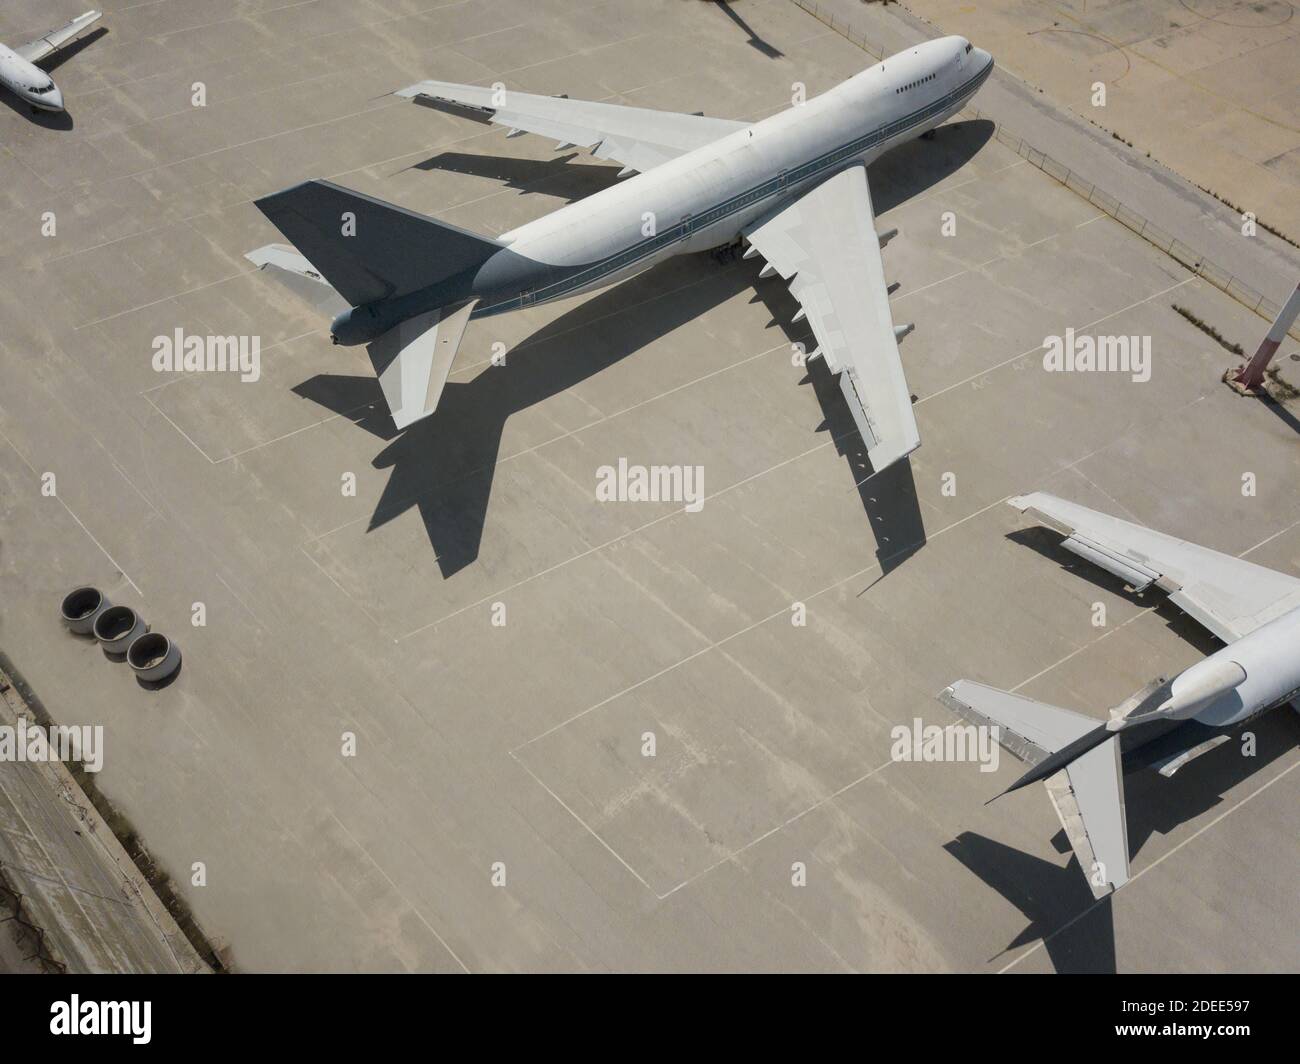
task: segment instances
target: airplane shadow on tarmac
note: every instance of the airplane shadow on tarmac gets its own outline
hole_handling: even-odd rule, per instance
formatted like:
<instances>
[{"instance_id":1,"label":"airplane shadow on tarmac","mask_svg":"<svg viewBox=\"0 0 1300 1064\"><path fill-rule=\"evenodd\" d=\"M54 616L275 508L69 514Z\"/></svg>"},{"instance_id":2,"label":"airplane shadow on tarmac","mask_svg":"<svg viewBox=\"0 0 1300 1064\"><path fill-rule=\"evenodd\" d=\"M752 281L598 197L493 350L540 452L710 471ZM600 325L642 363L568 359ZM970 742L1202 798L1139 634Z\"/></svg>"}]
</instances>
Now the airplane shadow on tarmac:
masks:
<instances>
[{"instance_id":1,"label":"airplane shadow on tarmac","mask_svg":"<svg viewBox=\"0 0 1300 1064\"><path fill-rule=\"evenodd\" d=\"M1123 905L1124 891L1098 901L1093 898L1076 856L1064 868L974 833L964 832L943 848L1024 914L1030 923L1005 949L1007 953L1040 938L1057 972L1115 972L1116 966L1112 898L1117 896ZM1134 860L1152 835L1168 836L1180 826L1221 806L1225 794L1291 751L1300 743L1300 722L1294 713L1280 707L1246 724L1243 730L1255 735L1255 756L1244 756L1241 734L1183 766L1172 778L1163 778L1152 769L1139 769L1125 774L1125 804L1132 875L1141 873L1144 864ZM1155 591L1140 596L1124 591L1123 582L1063 549L1060 534L1040 526L1012 533L1007 537L1057 562L1100 587L1124 595L1140 607L1152 606L1169 627L1206 655L1216 651L1222 644ZM1055 833L1051 843L1060 854L1071 850L1063 828ZM1102 719L1103 706L1064 706ZM1049 801L1040 788L1025 791L1039 801ZM1132 692L1115 691L1115 705ZM1017 801L1017 796L1006 796L999 802Z\"/></svg>"},{"instance_id":2,"label":"airplane shadow on tarmac","mask_svg":"<svg viewBox=\"0 0 1300 1064\"><path fill-rule=\"evenodd\" d=\"M1072 853L1064 867L973 832L963 832L943 848L1024 915L1029 923L1004 949L999 957L1040 939L1057 973L1115 973L1116 961L1112 898L1122 904L1131 884L1100 900L1095 900L1062 828L1050 840L1058 853ZM1278 708L1246 726L1256 735L1257 756L1242 757L1240 739L1234 739L1199 757L1167 779L1146 768L1125 775L1125 803L1132 876L1141 873L1145 865L1135 858L1152 834L1166 835L1224 803L1223 795L1295 748L1300 738L1300 725L1292 712ZM1005 797L993 806L1013 800L1050 801L1041 787L1033 787L1020 794Z\"/></svg>"},{"instance_id":3,"label":"airplane shadow on tarmac","mask_svg":"<svg viewBox=\"0 0 1300 1064\"><path fill-rule=\"evenodd\" d=\"M445 151L406 168L430 172L441 171L500 181L508 188L517 190L522 194L542 193L564 199L568 203L575 202L619 183L618 171L611 166L579 163L568 165L580 155L574 152L542 160L478 154L458 151Z\"/></svg>"},{"instance_id":4,"label":"airplane shadow on tarmac","mask_svg":"<svg viewBox=\"0 0 1300 1064\"><path fill-rule=\"evenodd\" d=\"M0 103L35 126L54 131L65 132L74 129L74 119L68 110L56 112L35 109L24 100L6 88L0 88Z\"/></svg>"},{"instance_id":5,"label":"airplane shadow on tarmac","mask_svg":"<svg viewBox=\"0 0 1300 1064\"><path fill-rule=\"evenodd\" d=\"M669 260L562 313L509 352L506 368L486 367L471 381L448 383L436 413L399 434L393 425L375 378L319 374L294 387L294 392L344 416L388 443L372 464L392 472L367 529L381 527L414 506L418 508L444 580L477 560L504 424L510 416L575 385L632 354L750 287L767 306L779 305L772 325L782 327L790 338L814 347L807 327L787 325L797 308L787 289L778 282L757 282L760 259L722 264L706 253ZM966 164L992 135L991 122L958 122L944 127L934 141L905 144L871 166L873 198L880 213L930 188ZM925 543L925 535L909 463L902 462L857 488L875 535L883 571L889 571ZM850 468L849 490L871 472L862 443L836 383L820 362L814 362L804 381L812 384L824 412L820 430L830 432ZM553 161L503 160L493 166L479 157L443 154L416 166L501 177L522 190L540 180L565 180ZM616 314L617 324L587 333L583 343L583 329ZM574 178L588 188L601 179L584 173ZM680 273L665 295L667 271ZM467 347L474 342L474 322L466 336ZM577 187L574 199L588 193Z\"/></svg>"}]
</instances>

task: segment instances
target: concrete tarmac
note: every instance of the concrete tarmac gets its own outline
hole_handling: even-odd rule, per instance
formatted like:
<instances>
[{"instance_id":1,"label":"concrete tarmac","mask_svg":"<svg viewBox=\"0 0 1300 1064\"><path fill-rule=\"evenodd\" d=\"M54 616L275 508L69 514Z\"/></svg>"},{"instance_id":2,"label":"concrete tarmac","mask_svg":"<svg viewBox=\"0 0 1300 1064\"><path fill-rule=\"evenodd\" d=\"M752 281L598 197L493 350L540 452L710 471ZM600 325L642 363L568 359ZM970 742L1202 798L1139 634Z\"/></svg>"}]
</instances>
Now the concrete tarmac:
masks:
<instances>
[{"instance_id":1,"label":"concrete tarmac","mask_svg":"<svg viewBox=\"0 0 1300 1064\"><path fill-rule=\"evenodd\" d=\"M101 787L132 821L235 969L313 971L780 970L784 971L1295 970L1300 958L1291 918L1300 896L1294 826L1300 722L1288 711L1259 722L1257 757L1220 747L1170 780L1129 779L1134 880L1112 901L1094 904L1040 787L983 806L1018 774L1017 764L893 762L891 729L955 721L933 696L961 675L1095 714L1214 645L1191 621L1077 563L1003 502L1021 491L1044 489L1291 573L1300 573L1296 411L1237 398L1218 379L1233 357L1171 308L1177 303L1249 349L1264 329L1256 317L990 138L989 123L957 122L873 165L870 182L881 225L902 230L884 253L896 321L918 324L901 348L924 444L908 463L862 485L862 449L833 379L793 363L792 344L809 340L780 281L758 281L759 263L684 257L592 297L475 323L435 417L397 435L362 350L331 347L325 322L251 267L242 254L278 237L251 200L308 177L322 177L492 235L613 182L617 168L395 100L389 92L427 76L752 120L788 105L795 81L818 93L862 69L864 53L785 0L731 5L538 0L251 3L221 17L197 0L141 6L106 4L105 33L55 71L71 113L62 124L0 109L0 382L0 642L59 722L105 725ZM176 682L152 692L58 625L60 597L92 582L180 642L185 662ZM175 331L260 337L261 376L155 373L152 343ZM1065 330L1151 337L1151 375L1045 372L1041 345ZM704 467L704 506L596 500L597 470L619 462ZM5 8L0 40L45 27L49 5L30 0Z\"/></svg>"}]
</instances>

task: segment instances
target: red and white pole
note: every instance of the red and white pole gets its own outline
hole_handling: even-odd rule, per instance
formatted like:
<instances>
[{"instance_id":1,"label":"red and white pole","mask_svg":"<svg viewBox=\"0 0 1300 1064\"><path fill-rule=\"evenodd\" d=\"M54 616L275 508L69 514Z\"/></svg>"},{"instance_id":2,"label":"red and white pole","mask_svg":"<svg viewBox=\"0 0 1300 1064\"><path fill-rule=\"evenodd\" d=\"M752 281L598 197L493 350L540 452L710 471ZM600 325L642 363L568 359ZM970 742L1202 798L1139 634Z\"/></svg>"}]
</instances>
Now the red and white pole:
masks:
<instances>
[{"instance_id":1,"label":"red and white pole","mask_svg":"<svg viewBox=\"0 0 1300 1064\"><path fill-rule=\"evenodd\" d=\"M1265 370L1300 312L1300 285L1297 285L1252 359L1234 374L1230 374L1230 382L1242 389L1256 390L1263 384Z\"/></svg>"}]
</instances>

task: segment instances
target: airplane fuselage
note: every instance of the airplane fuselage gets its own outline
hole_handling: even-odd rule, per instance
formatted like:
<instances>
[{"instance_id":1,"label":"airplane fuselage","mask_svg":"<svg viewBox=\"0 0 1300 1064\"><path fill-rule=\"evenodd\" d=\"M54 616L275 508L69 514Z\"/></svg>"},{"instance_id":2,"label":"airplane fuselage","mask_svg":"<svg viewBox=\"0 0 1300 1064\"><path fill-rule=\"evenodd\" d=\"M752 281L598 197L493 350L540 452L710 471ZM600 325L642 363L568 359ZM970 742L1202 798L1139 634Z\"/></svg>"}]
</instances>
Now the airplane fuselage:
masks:
<instances>
[{"instance_id":1,"label":"airplane fuselage","mask_svg":"<svg viewBox=\"0 0 1300 1064\"><path fill-rule=\"evenodd\" d=\"M750 226L804 190L848 166L870 162L889 148L927 132L961 109L992 72L992 57L958 36L927 42L884 60L820 96L787 109L501 236L504 247L473 272L407 295L345 312L330 327L336 343L364 344L411 316L472 298L478 300L474 318L550 302L617 283L670 257L733 242Z\"/></svg>"},{"instance_id":2,"label":"airplane fuselage","mask_svg":"<svg viewBox=\"0 0 1300 1064\"><path fill-rule=\"evenodd\" d=\"M1214 693L1198 704L1189 705L1185 716L1212 727L1231 727L1300 694L1300 607L1276 618L1183 671L1171 684L1171 695L1176 699L1183 690L1189 691L1187 698L1195 698L1197 690ZM1214 692L1216 677L1234 678L1233 665L1246 675L1231 687Z\"/></svg>"},{"instance_id":3,"label":"airplane fuselage","mask_svg":"<svg viewBox=\"0 0 1300 1064\"><path fill-rule=\"evenodd\" d=\"M34 64L18 55L5 45L0 44L0 84L21 98L31 106L44 111L59 112L65 110L61 93L50 76Z\"/></svg>"}]
</instances>

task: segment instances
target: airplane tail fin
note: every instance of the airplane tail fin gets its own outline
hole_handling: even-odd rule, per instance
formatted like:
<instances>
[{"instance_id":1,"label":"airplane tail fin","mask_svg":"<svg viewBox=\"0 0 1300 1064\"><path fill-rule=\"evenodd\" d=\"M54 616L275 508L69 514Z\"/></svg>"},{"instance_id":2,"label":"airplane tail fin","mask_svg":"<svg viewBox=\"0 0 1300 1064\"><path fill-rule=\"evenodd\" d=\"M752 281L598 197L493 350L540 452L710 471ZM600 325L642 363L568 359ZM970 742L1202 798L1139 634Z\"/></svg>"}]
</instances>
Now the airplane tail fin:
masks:
<instances>
[{"instance_id":1,"label":"airplane tail fin","mask_svg":"<svg viewBox=\"0 0 1300 1064\"><path fill-rule=\"evenodd\" d=\"M1119 733L1107 731L1105 724L1081 714L966 680L958 680L938 696L955 714L977 725L997 727L998 742L1016 756L1034 766L1021 782L1043 778L1050 798L1095 897L1101 898L1123 885L1129 879L1129 856Z\"/></svg>"},{"instance_id":2,"label":"airplane tail fin","mask_svg":"<svg viewBox=\"0 0 1300 1064\"><path fill-rule=\"evenodd\" d=\"M255 201L256 206L352 307L401 296L475 270L502 247L497 241L322 180L311 180Z\"/></svg>"},{"instance_id":3,"label":"airplane tail fin","mask_svg":"<svg viewBox=\"0 0 1300 1064\"><path fill-rule=\"evenodd\" d=\"M447 282L440 292L446 304L399 322L368 343L367 349L397 428L402 429L435 411L476 300L469 297L469 277L502 247L499 242L325 181L309 181L256 201L256 206L294 246L271 244L245 256L316 306L331 313L402 296Z\"/></svg>"}]
</instances>

